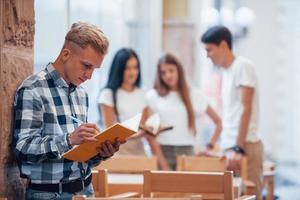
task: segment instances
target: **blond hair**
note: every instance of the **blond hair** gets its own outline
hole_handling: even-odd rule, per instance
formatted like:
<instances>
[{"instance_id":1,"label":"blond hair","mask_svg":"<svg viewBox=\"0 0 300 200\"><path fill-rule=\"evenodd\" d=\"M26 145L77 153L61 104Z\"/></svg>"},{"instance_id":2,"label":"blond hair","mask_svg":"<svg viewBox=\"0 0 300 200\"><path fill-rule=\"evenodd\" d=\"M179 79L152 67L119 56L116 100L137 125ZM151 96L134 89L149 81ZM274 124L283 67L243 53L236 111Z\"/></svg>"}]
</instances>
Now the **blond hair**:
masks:
<instances>
[{"instance_id":1,"label":"blond hair","mask_svg":"<svg viewBox=\"0 0 300 200\"><path fill-rule=\"evenodd\" d=\"M67 34L66 33L64 46L66 46L66 43L71 42L72 42L76 44L82 48L85 48L90 45L93 48L97 51L98 51L103 55L107 54L109 43L108 39L101 30L94 25L89 23L83 22L78 22L73 24L72 23L72 27Z\"/></svg>"}]
</instances>

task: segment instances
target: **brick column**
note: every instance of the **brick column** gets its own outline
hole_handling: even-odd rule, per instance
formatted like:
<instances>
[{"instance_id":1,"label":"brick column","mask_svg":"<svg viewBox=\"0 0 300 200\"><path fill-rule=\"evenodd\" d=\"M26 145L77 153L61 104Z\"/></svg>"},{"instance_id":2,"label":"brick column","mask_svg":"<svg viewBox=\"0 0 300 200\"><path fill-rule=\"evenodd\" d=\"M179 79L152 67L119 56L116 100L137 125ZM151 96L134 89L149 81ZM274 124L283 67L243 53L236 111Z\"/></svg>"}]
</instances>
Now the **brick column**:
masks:
<instances>
[{"instance_id":1,"label":"brick column","mask_svg":"<svg viewBox=\"0 0 300 200\"><path fill-rule=\"evenodd\" d=\"M9 200L14 199L23 199L24 193L24 180L21 180L19 176L19 172L10 147L13 132L12 129L12 118L13 116L12 107L14 95L17 88L24 78L31 74L33 70L33 53L34 31L34 26L35 22L34 17L34 0L1 0L0 3L0 99L0 164L0 197L7 197Z\"/></svg>"}]
</instances>

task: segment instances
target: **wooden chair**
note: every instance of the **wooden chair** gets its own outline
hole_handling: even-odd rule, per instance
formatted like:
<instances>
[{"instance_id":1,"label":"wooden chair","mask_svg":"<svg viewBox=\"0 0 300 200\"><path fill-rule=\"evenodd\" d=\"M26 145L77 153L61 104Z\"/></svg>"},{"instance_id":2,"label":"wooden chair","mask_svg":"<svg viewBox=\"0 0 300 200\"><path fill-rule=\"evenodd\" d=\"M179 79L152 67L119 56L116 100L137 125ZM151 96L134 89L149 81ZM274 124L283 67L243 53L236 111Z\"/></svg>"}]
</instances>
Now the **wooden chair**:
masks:
<instances>
[{"instance_id":1,"label":"wooden chair","mask_svg":"<svg viewBox=\"0 0 300 200\"><path fill-rule=\"evenodd\" d=\"M115 156L103 162L102 162L96 167L93 169L106 169L110 172L117 173L143 173L143 171L147 169L151 170L155 170L158 169L157 160L156 156L151 157L141 156Z\"/></svg>"},{"instance_id":2,"label":"wooden chair","mask_svg":"<svg viewBox=\"0 0 300 200\"><path fill-rule=\"evenodd\" d=\"M267 191L267 193L266 200L273 200L274 198L275 179L276 169L276 164L270 161L264 161L263 166L263 187L265 187ZM255 194L255 184L251 181L248 180L248 171L247 173L248 167L247 169L248 163L246 156L245 159L242 160L241 167L241 177L243 178L245 186L245 193L248 194Z\"/></svg>"},{"instance_id":3,"label":"wooden chair","mask_svg":"<svg viewBox=\"0 0 300 200\"><path fill-rule=\"evenodd\" d=\"M108 173L113 174L123 173L121 174L142 174L145 169L154 170L158 169L157 162L157 157L135 156L115 156L105 161L100 163L101 164L94 168L93 173L93 184L95 192L96 197L105 197L113 195L117 195L117 194L130 192L130 194L138 193L142 193L142 184L133 184L124 186L122 185L110 184L108 181ZM104 184L102 179L106 181ZM106 169L108 171L102 171Z\"/></svg>"},{"instance_id":4,"label":"wooden chair","mask_svg":"<svg viewBox=\"0 0 300 200\"><path fill-rule=\"evenodd\" d=\"M226 157L217 157L197 156L178 156L177 159L177 170L180 171L195 171L214 172L222 172L226 171ZM245 186L244 191L245 194L250 195L254 195L255 193L255 184L252 182L248 180L247 163L248 162L246 157L243 157L242 161L241 162L241 166L240 175L243 181L243 185Z\"/></svg>"},{"instance_id":5,"label":"wooden chair","mask_svg":"<svg viewBox=\"0 0 300 200\"><path fill-rule=\"evenodd\" d=\"M226 171L226 157L217 157L197 156L178 156L177 159L177 170L182 171L201 171L218 172L222 172ZM241 166L240 175L243 179L244 180L248 180L247 163L247 157L243 157L241 162Z\"/></svg>"},{"instance_id":6,"label":"wooden chair","mask_svg":"<svg viewBox=\"0 0 300 200\"><path fill-rule=\"evenodd\" d=\"M156 171L146 170L144 173L144 184L143 197L152 197L154 192L165 192L189 194L201 194L203 197L203 199L219 199L232 200L234 199L233 188L233 173L228 171L222 172L194 172L172 171ZM248 200L255 199L255 196L242 197Z\"/></svg>"},{"instance_id":7,"label":"wooden chair","mask_svg":"<svg viewBox=\"0 0 300 200\"><path fill-rule=\"evenodd\" d=\"M226 157L214 157L196 156L177 156L177 171L199 171L218 172L222 172L226 171Z\"/></svg>"},{"instance_id":8,"label":"wooden chair","mask_svg":"<svg viewBox=\"0 0 300 200\"><path fill-rule=\"evenodd\" d=\"M109 195L108 186L107 170L92 170L92 182L96 198L97 197L107 197Z\"/></svg>"},{"instance_id":9,"label":"wooden chair","mask_svg":"<svg viewBox=\"0 0 300 200\"><path fill-rule=\"evenodd\" d=\"M108 176L107 170L105 169L101 170L93 170L92 173L93 175L92 182L96 198L97 197L108 197L112 198L121 197L123 198L128 197L137 197L141 195L137 192L121 192L117 194L113 194L115 195L113 196L109 196L111 195L109 191Z\"/></svg>"},{"instance_id":10,"label":"wooden chair","mask_svg":"<svg viewBox=\"0 0 300 200\"><path fill-rule=\"evenodd\" d=\"M265 188L266 186L267 193L266 200L273 200L274 198L274 193L275 181L276 167L275 163L274 163L270 161L265 161L264 163L263 170L263 183Z\"/></svg>"}]
</instances>

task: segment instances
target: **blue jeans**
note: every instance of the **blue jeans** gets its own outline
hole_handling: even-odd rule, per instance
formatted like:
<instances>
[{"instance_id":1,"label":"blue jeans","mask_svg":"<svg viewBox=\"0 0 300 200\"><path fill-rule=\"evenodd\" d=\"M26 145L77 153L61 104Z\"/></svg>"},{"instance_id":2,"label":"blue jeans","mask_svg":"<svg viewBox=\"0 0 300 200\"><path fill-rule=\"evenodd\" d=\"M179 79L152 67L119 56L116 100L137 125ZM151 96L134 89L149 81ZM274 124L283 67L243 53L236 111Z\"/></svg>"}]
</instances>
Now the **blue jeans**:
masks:
<instances>
[{"instance_id":1,"label":"blue jeans","mask_svg":"<svg viewBox=\"0 0 300 200\"><path fill-rule=\"evenodd\" d=\"M94 197L94 192L92 184L90 184L90 185L86 187L80 192L74 194L65 192L60 193L56 192L50 192L35 190L28 188L26 190L26 195L25 199L28 200L72 200L72 197L75 195L85 195L88 197Z\"/></svg>"}]
</instances>

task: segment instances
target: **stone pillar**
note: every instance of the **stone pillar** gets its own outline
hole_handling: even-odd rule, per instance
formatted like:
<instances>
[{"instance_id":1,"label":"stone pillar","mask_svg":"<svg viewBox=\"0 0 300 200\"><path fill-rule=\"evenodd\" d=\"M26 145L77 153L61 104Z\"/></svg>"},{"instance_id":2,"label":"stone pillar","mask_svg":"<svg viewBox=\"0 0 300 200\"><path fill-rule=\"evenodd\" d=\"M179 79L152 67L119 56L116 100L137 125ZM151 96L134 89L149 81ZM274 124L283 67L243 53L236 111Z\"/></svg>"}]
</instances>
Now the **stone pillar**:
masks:
<instances>
[{"instance_id":1,"label":"stone pillar","mask_svg":"<svg viewBox=\"0 0 300 200\"><path fill-rule=\"evenodd\" d=\"M7 197L9 200L14 199L18 200L23 199L24 193L24 180L20 180L19 172L10 147L11 145L13 131L12 130L12 122L13 112L12 107L14 95L17 88L24 78L25 78L33 72L33 53L34 31L34 26L35 22L34 17L34 0L0 0L0 99L1 97L0 106L0 186L0 197Z\"/></svg>"}]
</instances>

